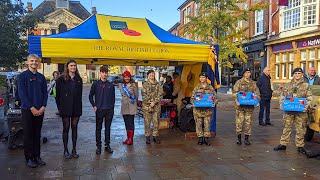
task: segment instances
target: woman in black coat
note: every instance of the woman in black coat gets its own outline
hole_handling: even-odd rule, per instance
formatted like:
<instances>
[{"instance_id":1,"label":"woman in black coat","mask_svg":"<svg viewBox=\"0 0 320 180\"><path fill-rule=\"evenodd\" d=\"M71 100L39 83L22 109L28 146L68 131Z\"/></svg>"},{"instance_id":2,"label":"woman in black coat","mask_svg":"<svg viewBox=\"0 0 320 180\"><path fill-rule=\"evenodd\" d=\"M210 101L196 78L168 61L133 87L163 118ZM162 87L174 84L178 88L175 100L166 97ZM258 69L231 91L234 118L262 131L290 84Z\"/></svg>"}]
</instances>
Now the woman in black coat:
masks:
<instances>
[{"instance_id":1,"label":"woman in black coat","mask_svg":"<svg viewBox=\"0 0 320 180\"><path fill-rule=\"evenodd\" d=\"M56 83L56 92L57 104L63 123L63 133L64 153L64 157L68 159L72 158L78 158L79 156L76 151L77 135L77 130L79 119L82 114L82 98L83 82L81 78L77 69L77 65L75 61L71 59L65 65L64 71L58 79ZM68 140L70 125L71 123L72 135L72 141L73 147L71 155L68 150Z\"/></svg>"}]
</instances>

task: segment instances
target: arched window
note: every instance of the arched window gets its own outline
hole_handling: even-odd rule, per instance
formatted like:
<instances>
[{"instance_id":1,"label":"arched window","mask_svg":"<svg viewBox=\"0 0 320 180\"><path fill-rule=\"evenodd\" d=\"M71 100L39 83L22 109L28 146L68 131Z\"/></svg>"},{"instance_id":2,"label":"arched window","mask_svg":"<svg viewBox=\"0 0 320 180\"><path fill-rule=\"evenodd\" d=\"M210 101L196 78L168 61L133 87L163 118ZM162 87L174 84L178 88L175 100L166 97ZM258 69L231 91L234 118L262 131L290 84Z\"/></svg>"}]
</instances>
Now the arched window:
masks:
<instances>
[{"instance_id":1,"label":"arched window","mask_svg":"<svg viewBox=\"0 0 320 180\"><path fill-rule=\"evenodd\" d=\"M63 23L62 22L59 26L59 33L62 33L67 31L67 26Z\"/></svg>"}]
</instances>

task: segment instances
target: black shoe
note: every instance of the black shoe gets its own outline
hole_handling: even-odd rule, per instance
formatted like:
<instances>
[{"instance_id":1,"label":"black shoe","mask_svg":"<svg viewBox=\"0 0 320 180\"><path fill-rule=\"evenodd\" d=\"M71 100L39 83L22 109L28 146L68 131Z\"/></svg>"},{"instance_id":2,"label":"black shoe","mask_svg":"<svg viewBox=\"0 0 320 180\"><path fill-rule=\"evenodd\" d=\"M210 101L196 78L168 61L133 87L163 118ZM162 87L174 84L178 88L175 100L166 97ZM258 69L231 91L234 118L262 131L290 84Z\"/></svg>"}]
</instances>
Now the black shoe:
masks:
<instances>
[{"instance_id":1,"label":"black shoe","mask_svg":"<svg viewBox=\"0 0 320 180\"><path fill-rule=\"evenodd\" d=\"M110 146L111 145L106 145L105 150L106 151L110 153L113 153L113 151Z\"/></svg>"},{"instance_id":2,"label":"black shoe","mask_svg":"<svg viewBox=\"0 0 320 180\"><path fill-rule=\"evenodd\" d=\"M241 138L241 134L239 134L237 138L237 142L235 142L239 145L243 144L242 143Z\"/></svg>"},{"instance_id":3,"label":"black shoe","mask_svg":"<svg viewBox=\"0 0 320 180\"><path fill-rule=\"evenodd\" d=\"M153 141L157 143L158 144L160 144L161 143L159 138L156 136L154 138L153 136Z\"/></svg>"},{"instance_id":4,"label":"black shoe","mask_svg":"<svg viewBox=\"0 0 320 180\"><path fill-rule=\"evenodd\" d=\"M249 135L245 135L245 141L244 141L246 145L250 145L251 144L249 140Z\"/></svg>"},{"instance_id":5,"label":"black shoe","mask_svg":"<svg viewBox=\"0 0 320 180\"><path fill-rule=\"evenodd\" d=\"M38 166L43 166L47 164L39 157L36 157L34 160L35 162Z\"/></svg>"},{"instance_id":6,"label":"black shoe","mask_svg":"<svg viewBox=\"0 0 320 180\"><path fill-rule=\"evenodd\" d=\"M72 151L71 157L74 158L79 158L79 156L74 148Z\"/></svg>"},{"instance_id":7,"label":"black shoe","mask_svg":"<svg viewBox=\"0 0 320 180\"><path fill-rule=\"evenodd\" d=\"M298 149L297 149L299 153L306 154L306 150L302 147L298 147Z\"/></svg>"},{"instance_id":8,"label":"black shoe","mask_svg":"<svg viewBox=\"0 0 320 180\"><path fill-rule=\"evenodd\" d=\"M259 125L261 126L265 126L267 125L263 122L259 122Z\"/></svg>"},{"instance_id":9,"label":"black shoe","mask_svg":"<svg viewBox=\"0 0 320 180\"><path fill-rule=\"evenodd\" d=\"M264 124L272 126L273 125L269 122L267 122Z\"/></svg>"},{"instance_id":10,"label":"black shoe","mask_svg":"<svg viewBox=\"0 0 320 180\"><path fill-rule=\"evenodd\" d=\"M72 157L68 151L69 150L65 150L64 153L64 158L67 159L71 159Z\"/></svg>"},{"instance_id":11,"label":"black shoe","mask_svg":"<svg viewBox=\"0 0 320 180\"><path fill-rule=\"evenodd\" d=\"M30 168L34 168L38 167L37 163L34 161L30 159L26 161L26 166Z\"/></svg>"},{"instance_id":12,"label":"black shoe","mask_svg":"<svg viewBox=\"0 0 320 180\"><path fill-rule=\"evenodd\" d=\"M205 137L204 140L204 144L208 146L212 145L209 143L208 137Z\"/></svg>"},{"instance_id":13,"label":"black shoe","mask_svg":"<svg viewBox=\"0 0 320 180\"><path fill-rule=\"evenodd\" d=\"M96 152L96 154L101 154L101 146L99 147L97 147Z\"/></svg>"},{"instance_id":14,"label":"black shoe","mask_svg":"<svg viewBox=\"0 0 320 180\"><path fill-rule=\"evenodd\" d=\"M286 146L279 144L281 145L279 145L275 147L274 148L275 151L284 150L286 150Z\"/></svg>"},{"instance_id":15,"label":"black shoe","mask_svg":"<svg viewBox=\"0 0 320 180\"><path fill-rule=\"evenodd\" d=\"M199 137L198 139L198 143L196 144L201 145L204 143L203 137Z\"/></svg>"},{"instance_id":16,"label":"black shoe","mask_svg":"<svg viewBox=\"0 0 320 180\"><path fill-rule=\"evenodd\" d=\"M150 144L150 136L146 136L146 144Z\"/></svg>"}]
</instances>

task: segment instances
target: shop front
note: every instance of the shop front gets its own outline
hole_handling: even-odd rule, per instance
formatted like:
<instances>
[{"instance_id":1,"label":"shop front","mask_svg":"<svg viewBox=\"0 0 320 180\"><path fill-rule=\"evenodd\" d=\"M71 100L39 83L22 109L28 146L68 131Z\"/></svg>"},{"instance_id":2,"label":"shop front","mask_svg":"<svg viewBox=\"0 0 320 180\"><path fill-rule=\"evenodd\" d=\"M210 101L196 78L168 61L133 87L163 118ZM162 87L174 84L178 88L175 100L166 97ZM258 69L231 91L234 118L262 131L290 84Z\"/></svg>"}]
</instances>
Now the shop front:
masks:
<instances>
[{"instance_id":1,"label":"shop front","mask_svg":"<svg viewBox=\"0 0 320 180\"><path fill-rule=\"evenodd\" d=\"M270 63L271 77L274 82L288 82L292 77L292 73L293 69L297 67L301 67L306 73L310 67L315 67L318 73L320 70L320 33L309 33L311 34L306 34L288 38L274 41L271 41L266 43L268 47L268 51L270 55Z\"/></svg>"},{"instance_id":2,"label":"shop front","mask_svg":"<svg viewBox=\"0 0 320 180\"><path fill-rule=\"evenodd\" d=\"M231 85L232 86L236 81L242 77L242 73L245 68L250 68L252 73L252 79L256 81L259 76L260 76L263 69L267 64L266 59L266 55L265 48L263 40L257 40L259 41L255 41L243 44L243 52L245 52L248 57L246 64L243 60L235 57L234 58L230 58L229 60L233 66L233 68L226 67L222 67L221 72L221 84L227 86L229 81L229 86Z\"/></svg>"}]
</instances>

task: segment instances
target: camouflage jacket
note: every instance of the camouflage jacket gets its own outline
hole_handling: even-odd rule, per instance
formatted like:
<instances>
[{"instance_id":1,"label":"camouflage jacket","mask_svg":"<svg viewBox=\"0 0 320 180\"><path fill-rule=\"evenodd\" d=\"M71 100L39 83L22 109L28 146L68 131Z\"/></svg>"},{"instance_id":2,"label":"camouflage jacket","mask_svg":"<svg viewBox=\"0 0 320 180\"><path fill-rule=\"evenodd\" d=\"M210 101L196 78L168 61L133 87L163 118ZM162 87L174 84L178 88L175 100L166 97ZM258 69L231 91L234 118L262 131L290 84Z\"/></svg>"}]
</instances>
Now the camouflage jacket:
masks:
<instances>
[{"instance_id":1,"label":"camouflage jacket","mask_svg":"<svg viewBox=\"0 0 320 180\"><path fill-rule=\"evenodd\" d=\"M260 92L256 84L253 80L246 81L244 77L240 79L235 83L235 84L233 88L233 94L232 92L235 102L237 102L238 96L238 92L241 91L252 92L256 94L258 99L259 99L260 102Z\"/></svg>"},{"instance_id":2,"label":"camouflage jacket","mask_svg":"<svg viewBox=\"0 0 320 180\"><path fill-rule=\"evenodd\" d=\"M302 98L306 98L307 99L307 103L306 104L308 108L311 107L312 97L312 93L310 85L308 83L304 83L304 81L302 78L301 80L296 82L292 79L289 83L286 84L282 90L280 97L279 103L282 104L286 96L291 95L294 97Z\"/></svg>"},{"instance_id":3,"label":"camouflage jacket","mask_svg":"<svg viewBox=\"0 0 320 180\"><path fill-rule=\"evenodd\" d=\"M191 103L194 104L194 98L195 94L199 93L206 94L213 94L215 98L214 101L215 104L217 104L217 95L212 85L207 84L206 87L203 88L200 82L194 89L192 93L192 96L190 100ZM199 117L205 117L212 116L213 110L212 108L195 108L194 106L193 111L194 115L198 116Z\"/></svg>"},{"instance_id":4,"label":"camouflage jacket","mask_svg":"<svg viewBox=\"0 0 320 180\"><path fill-rule=\"evenodd\" d=\"M148 80L143 83L142 92L141 91L143 101L142 104L142 108L145 110L149 111L153 108L150 107L150 103L152 102L156 103L155 104L154 108L159 108L162 97L163 91L161 87L159 82L155 80L156 81L152 82L149 80Z\"/></svg>"}]
</instances>

